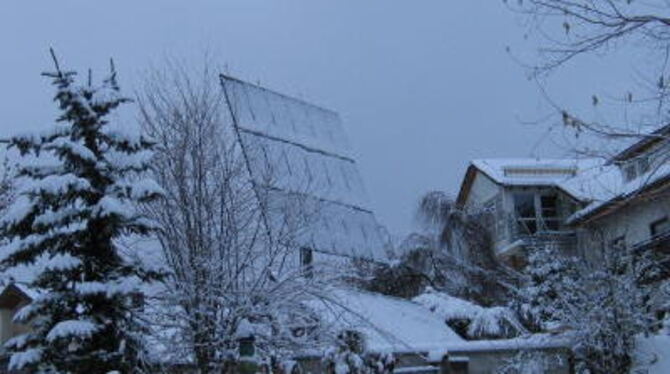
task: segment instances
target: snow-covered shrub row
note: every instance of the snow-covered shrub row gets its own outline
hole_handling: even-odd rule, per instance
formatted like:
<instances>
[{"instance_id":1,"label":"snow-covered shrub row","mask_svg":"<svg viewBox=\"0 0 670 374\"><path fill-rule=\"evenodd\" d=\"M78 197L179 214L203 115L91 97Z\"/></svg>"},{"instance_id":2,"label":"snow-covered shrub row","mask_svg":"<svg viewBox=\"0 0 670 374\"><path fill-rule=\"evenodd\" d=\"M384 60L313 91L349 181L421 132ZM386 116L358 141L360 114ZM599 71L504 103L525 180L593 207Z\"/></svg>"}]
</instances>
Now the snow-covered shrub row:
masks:
<instances>
[{"instance_id":1,"label":"snow-covered shrub row","mask_svg":"<svg viewBox=\"0 0 670 374\"><path fill-rule=\"evenodd\" d=\"M414 298L414 301L424 306L441 317L455 330L467 338L471 339L516 337L527 332L526 328L521 324L512 310L505 307L483 307L462 299L451 296L445 293L436 291L429 288L426 292Z\"/></svg>"}]
</instances>

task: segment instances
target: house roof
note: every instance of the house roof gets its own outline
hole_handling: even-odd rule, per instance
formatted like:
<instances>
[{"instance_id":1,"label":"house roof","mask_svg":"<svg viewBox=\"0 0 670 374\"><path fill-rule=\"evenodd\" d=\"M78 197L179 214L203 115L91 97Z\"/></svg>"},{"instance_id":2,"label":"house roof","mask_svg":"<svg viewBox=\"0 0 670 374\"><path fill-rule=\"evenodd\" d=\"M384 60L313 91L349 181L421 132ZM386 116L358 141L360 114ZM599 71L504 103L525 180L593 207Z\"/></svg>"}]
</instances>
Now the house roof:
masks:
<instances>
[{"instance_id":1,"label":"house roof","mask_svg":"<svg viewBox=\"0 0 670 374\"><path fill-rule=\"evenodd\" d=\"M18 284L10 284L5 286L0 289L0 308L14 308L16 305L29 302L33 300L35 296L32 291Z\"/></svg>"},{"instance_id":2,"label":"house roof","mask_svg":"<svg viewBox=\"0 0 670 374\"><path fill-rule=\"evenodd\" d=\"M323 309L323 316L337 327L344 329L351 328L361 332L365 336L368 347L373 351L390 352L409 352L438 350L449 344L458 344L464 342L462 338L447 326L439 316L420 304L404 299L352 289L337 289L332 292L334 296L331 302L325 303L318 301L316 307Z\"/></svg>"},{"instance_id":3,"label":"house roof","mask_svg":"<svg viewBox=\"0 0 670 374\"><path fill-rule=\"evenodd\" d=\"M668 135L670 135L670 124L668 124L663 126L645 134L640 134L641 139L635 142L611 158L610 162L615 163L629 159L643 152L653 145L663 140L667 139Z\"/></svg>"},{"instance_id":4,"label":"house roof","mask_svg":"<svg viewBox=\"0 0 670 374\"><path fill-rule=\"evenodd\" d=\"M597 216L608 214L624 206L631 201L637 198L652 195L656 192L667 188L670 181L670 164L664 164L645 173L630 181L625 182L620 172L609 172L605 175L601 176L595 176L594 180L602 184L607 183L608 188L603 190L601 195L597 199L593 199L589 204L582 209L576 212L566 220L568 224L576 224L583 223L592 219Z\"/></svg>"},{"instance_id":5,"label":"house roof","mask_svg":"<svg viewBox=\"0 0 670 374\"><path fill-rule=\"evenodd\" d=\"M579 201L588 201L593 198L593 194L599 194L598 186L590 183L591 178L584 178L585 175L599 173L604 166L603 160L595 159L563 159L519 158L501 158L497 159L479 159L473 160L468 168L460 189L457 201L459 205L464 205L477 172L484 174L498 185L507 186L542 186L559 188Z\"/></svg>"},{"instance_id":6,"label":"house roof","mask_svg":"<svg viewBox=\"0 0 670 374\"><path fill-rule=\"evenodd\" d=\"M568 224L580 224L596 216L614 211L632 199L665 188L670 180L670 165L664 164L641 175L626 183L617 165L612 162L599 159L518 159L485 159L473 160L467 171L459 193L458 201L460 205L464 204L477 172L481 172L497 184L505 186L550 186L558 188L586 205L567 219ZM621 153L632 152L633 146ZM637 143L637 147L643 146Z\"/></svg>"}]
</instances>

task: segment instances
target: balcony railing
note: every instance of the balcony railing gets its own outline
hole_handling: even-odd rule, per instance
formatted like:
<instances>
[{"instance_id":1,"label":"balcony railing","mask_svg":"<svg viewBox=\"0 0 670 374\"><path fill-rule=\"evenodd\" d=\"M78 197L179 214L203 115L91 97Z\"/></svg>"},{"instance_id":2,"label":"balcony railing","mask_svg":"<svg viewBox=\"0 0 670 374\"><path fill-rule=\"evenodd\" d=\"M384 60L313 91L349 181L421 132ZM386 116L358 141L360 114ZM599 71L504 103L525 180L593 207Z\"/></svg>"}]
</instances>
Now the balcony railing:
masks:
<instances>
[{"instance_id":1,"label":"balcony railing","mask_svg":"<svg viewBox=\"0 0 670 374\"><path fill-rule=\"evenodd\" d=\"M574 250L577 243L576 231L569 229L565 229L557 219L546 220L540 219L520 219L511 213L506 220L506 225L510 242L522 241L524 246L535 247L544 247L552 245L557 247L560 250Z\"/></svg>"}]
</instances>

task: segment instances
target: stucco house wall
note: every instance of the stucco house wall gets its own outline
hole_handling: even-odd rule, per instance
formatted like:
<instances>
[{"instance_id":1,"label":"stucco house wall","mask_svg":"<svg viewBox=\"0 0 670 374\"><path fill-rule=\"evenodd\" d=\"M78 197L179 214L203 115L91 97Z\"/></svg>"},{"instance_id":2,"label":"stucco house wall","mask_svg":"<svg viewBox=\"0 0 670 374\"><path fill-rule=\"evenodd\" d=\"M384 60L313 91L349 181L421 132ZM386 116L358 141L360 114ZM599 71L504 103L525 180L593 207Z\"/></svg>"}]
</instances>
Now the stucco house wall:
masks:
<instances>
[{"instance_id":1,"label":"stucco house wall","mask_svg":"<svg viewBox=\"0 0 670 374\"><path fill-rule=\"evenodd\" d=\"M615 239L623 237L625 245L629 247L634 246L651 238L650 224L665 217L670 218L670 194L664 193L652 198L642 199L623 205L617 210L607 215L594 218L587 223L579 225L579 249L587 258L591 258L608 247L612 246Z\"/></svg>"}]
</instances>

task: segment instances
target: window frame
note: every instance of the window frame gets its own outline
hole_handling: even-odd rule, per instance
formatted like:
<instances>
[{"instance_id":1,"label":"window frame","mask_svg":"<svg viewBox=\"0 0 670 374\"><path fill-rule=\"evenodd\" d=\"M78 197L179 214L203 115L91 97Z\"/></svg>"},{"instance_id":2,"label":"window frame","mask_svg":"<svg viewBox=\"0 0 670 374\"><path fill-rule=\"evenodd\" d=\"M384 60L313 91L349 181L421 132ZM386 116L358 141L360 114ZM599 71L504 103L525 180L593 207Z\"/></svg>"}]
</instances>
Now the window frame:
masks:
<instances>
[{"instance_id":1,"label":"window frame","mask_svg":"<svg viewBox=\"0 0 670 374\"><path fill-rule=\"evenodd\" d=\"M609 244L611 249L618 250L625 250L627 247L626 239L626 235L624 234L616 237L611 240Z\"/></svg>"},{"instance_id":2,"label":"window frame","mask_svg":"<svg viewBox=\"0 0 670 374\"><path fill-rule=\"evenodd\" d=\"M655 238L663 234L669 233L670 231L670 222L668 218L668 216L663 217L651 222L649 225L649 230L651 238ZM662 225L667 225L666 229L661 231L657 231L657 227Z\"/></svg>"},{"instance_id":3,"label":"window frame","mask_svg":"<svg viewBox=\"0 0 670 374\"><path fill-rule=\"evenodd\" d=\"M548 231L560 231L562 220L561 206L563 201L558 191L554 190L532 190L530 191L514 191L512 194L513 206L517 229L528 235L533 235L539 232ZM517 206L517 197L521 195L531 195L533 204L534 216L519 216ZM542 202L548 198L554 198L554 207L550 210ZM545 212L551 210L555 213L551 216L545 216Z\"/></svg>"},{"instance_id":4,"label":"window frame","mask_svg":"<svg viewBox=\"0 0 670 374\"><path fill-rule=\"evenodd\" d=\"M302 247L300 250L300 258L299 258L302 275L306 278L313 278L314 274L313 270L314 256L314 252L312 248L306 247Z\"/></svg>"}]
</instances>

